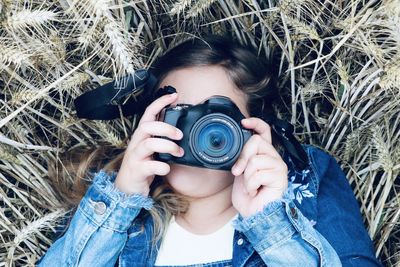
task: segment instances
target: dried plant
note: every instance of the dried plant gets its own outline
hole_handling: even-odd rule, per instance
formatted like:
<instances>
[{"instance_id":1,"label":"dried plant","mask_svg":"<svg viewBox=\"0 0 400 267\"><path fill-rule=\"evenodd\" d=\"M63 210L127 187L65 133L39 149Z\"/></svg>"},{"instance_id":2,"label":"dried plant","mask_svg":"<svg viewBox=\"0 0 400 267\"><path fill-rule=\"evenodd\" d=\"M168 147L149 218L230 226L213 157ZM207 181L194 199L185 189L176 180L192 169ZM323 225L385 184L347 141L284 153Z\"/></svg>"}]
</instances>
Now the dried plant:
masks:
<instances>
[{"instance_id":1,"label":"dried plant","mask_svg":"<svg viewBox=\"0 0 400 267\"><path fill-rule=\"evenodd\" d=\"M149 65L166 49L190 37L200 37L204 33L228 33L244 44L250 44L263 56L276 54L281 90L285 105L280 108L279 113L295 126L295 133L299 139L326 149L338 159L348 178L360 203L362 214L380 260L387 266L400 266L400 195L399 191L400 153L400 101L399 97L400 87L400 4L398 0L334 1L296 0L266 1L257 0L225 1L201 0L150 1L92 0L31 0L19 1L1 0L0 5L0 238L0 266L33 266L51 244L54 232L66 212L62 196L55 191L47 176L49 162L61 161L59 155L75 147L105 144L121 148L134 129L136 118L110 121L92 122L78 119L71 100L83 92Z\"/></svg>"}]
</instances>

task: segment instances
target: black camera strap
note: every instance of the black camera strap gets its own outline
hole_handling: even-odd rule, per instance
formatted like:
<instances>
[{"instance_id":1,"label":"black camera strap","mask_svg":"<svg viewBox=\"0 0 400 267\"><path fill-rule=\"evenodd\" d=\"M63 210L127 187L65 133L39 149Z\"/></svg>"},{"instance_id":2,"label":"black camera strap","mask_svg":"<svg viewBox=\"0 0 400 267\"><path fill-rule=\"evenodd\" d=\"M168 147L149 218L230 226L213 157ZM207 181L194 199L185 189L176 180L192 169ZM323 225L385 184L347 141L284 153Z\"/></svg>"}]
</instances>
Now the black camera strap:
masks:
<instances>
[{"instance_id":1,"label":"black camera strap","mask_svg":"<svg viewBox=\"0 0 400 267\"><path fill-rule=\"evenodd\" d=\"M268 114L270 115L264 115L263 119L269 124L270 124L276 135L281 143L284 147L286 152L289 153L291 159L295 165L295 167L301 170L305 169L309 165L308 158L307 154L299 141L295 138L294 134L294 129L293 125L283 120L279 119L274 115Z\"/></svg>"},{"instance_id":2,"label":"black camera strap","mask_svg":"<svg viewBox=\"0 0 400 267\"><path fill-rule=\"evenodd\" d=\"M157 82L157 79L149 72L145 69L140 69L133 73L103 85L93 90L84 93L77 97L74 102L78 117L93 120L109 120L121 117L120 116L120 108L124 117L127 116L140 113L144 110L152 99L153 89ZM124 101L124 100L129 94L131 97ZM137 93L143 89L143 93Z\"/></svg>"}]
</instances>

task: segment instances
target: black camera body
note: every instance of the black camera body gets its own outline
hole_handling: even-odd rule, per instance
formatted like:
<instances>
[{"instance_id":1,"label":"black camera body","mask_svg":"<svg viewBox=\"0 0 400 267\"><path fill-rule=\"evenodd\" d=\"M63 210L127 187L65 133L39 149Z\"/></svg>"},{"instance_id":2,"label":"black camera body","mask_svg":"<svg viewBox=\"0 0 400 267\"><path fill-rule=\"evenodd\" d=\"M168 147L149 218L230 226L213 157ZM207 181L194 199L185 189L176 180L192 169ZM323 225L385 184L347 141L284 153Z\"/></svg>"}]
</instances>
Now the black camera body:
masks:
<instances>
[{"instance_id":1,"label":"black camera body","mask_svg":"<svg viewBox=\"0 0 400 267\"><path fill-rule=\"evenodd\" d=\"M166 107L161 114L163 121L180 129L183 133L183 138L180 140L172 140L184 149L185 153L183 157L176 157L168 153L160 153L156 154L156 158L161 161L214 169L226 170L230 170L242 151L244 145L252 135L252 131L242 127L240 121L245 118L238 108L228 97L222 96L213 96L202 103L195 105L183 104L179 104L173 107Z\"/></svg>"}]
</instances>

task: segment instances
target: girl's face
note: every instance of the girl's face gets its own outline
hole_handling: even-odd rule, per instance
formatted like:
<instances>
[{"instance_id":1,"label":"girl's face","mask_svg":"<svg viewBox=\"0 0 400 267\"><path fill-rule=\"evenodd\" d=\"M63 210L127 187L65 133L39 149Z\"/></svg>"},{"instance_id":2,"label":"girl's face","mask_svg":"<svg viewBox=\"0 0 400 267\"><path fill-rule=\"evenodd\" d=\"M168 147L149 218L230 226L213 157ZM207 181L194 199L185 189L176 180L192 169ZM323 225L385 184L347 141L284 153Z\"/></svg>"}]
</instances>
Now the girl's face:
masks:
<instances>
[{"instance_id":1,"label":"girl's face","mask_svg":"<svg viewBox=\"0 0 400 267\"><path fill-rule=\"evenodd\" d=\"M220 95L229 97L239 108L243 115L249 117L248 111L246 107L247 97L244 93L240 91L230 79L224 68L220 66L211 65L209 66L203 66L180 69L172 71L163 79L159 87L163 87L167 85L173 86L178 91L178 99L172 106L180 103L191 104L198 104L214 95ZM229 189L233 182L234 176L228 171L209 169L176 164L171 164L171 172L165 177L176 191L186 196L196 198L211 196L223 190Z\"/></svg>"}]
</instances>

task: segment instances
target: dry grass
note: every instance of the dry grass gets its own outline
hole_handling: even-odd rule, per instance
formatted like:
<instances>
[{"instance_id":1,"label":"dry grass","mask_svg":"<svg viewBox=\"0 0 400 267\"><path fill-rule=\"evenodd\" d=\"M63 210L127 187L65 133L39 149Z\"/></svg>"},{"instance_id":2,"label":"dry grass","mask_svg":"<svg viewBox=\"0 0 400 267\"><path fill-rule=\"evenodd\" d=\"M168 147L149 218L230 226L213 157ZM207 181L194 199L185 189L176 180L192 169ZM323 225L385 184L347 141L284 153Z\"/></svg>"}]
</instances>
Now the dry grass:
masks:
<instances>
[{"instance_id":1,"label":"dry grass","mask_svg":"<svg viewBox=\"0 0 400 267\"><path fill-rule=\"evenodd\" d=\"M400 96L400 30L400 4L398 0L386 1L343 1L283 0L270 7L271 1L210 1L167 1L76 0L18 1L0 0L0 255L0 266L32 266L51 243L52 234L65 211L59 208L60 201L46 178L47 162L57 159L58 154L76 145L94 145L102 141L119 147L132 130L134 122L128 119L94 123L77 119L71 100L84 91L141 67L146 67L166 48L186 38L208 32L221 33L227 31L243 43L250 43L264 55L273 50L281 54L278 66L282 79L283 94L287 105L281 109L281 115L295 125L297 136L302 140L324 148L332 153L340 162L361 204L361 210L379 257L386 266L400 266L400 195L399 191L400 151Z\"/></svg>"}]
</instances>

